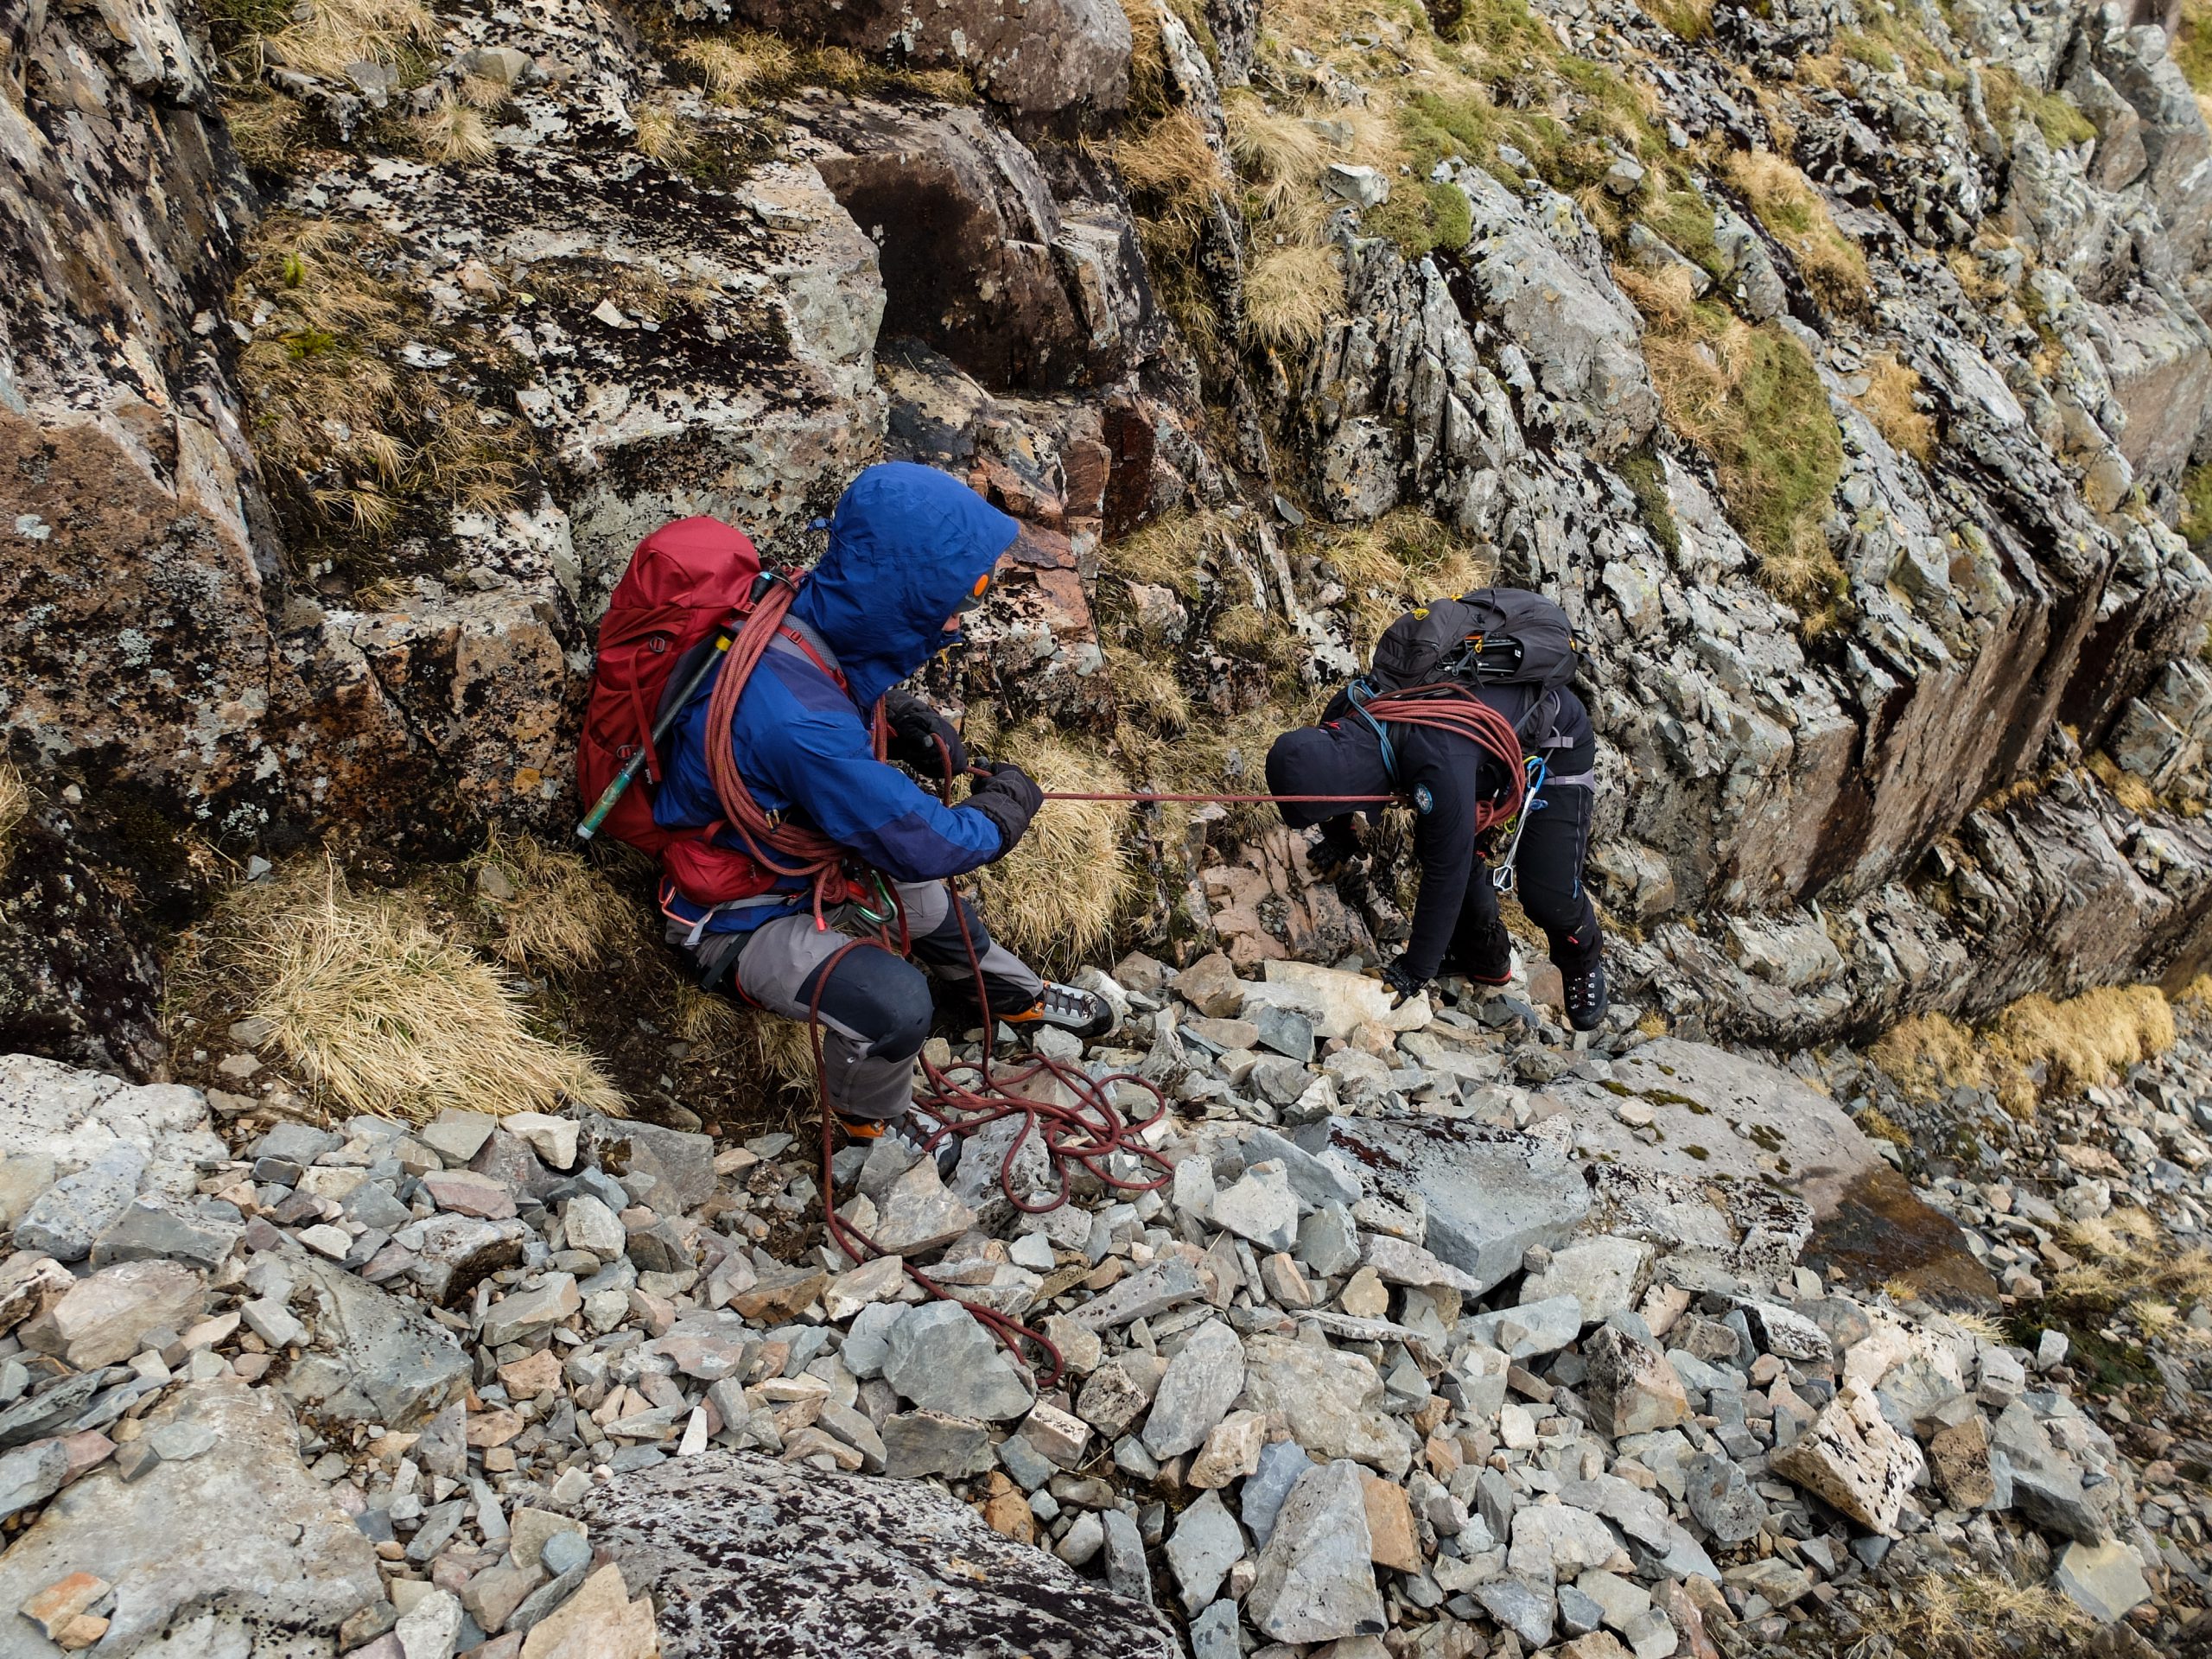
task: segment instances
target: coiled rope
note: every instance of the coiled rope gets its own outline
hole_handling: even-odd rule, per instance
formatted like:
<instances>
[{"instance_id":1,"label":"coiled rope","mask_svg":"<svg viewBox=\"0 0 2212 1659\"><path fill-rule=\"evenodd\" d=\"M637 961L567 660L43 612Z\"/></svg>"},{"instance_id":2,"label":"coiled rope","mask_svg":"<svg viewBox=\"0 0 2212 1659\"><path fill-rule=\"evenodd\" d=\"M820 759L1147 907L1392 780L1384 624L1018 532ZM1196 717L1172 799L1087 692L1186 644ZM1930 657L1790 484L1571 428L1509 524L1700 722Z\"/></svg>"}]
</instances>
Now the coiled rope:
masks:
<instances>
[{"instance_id":1,"label":"coiled rope","mask_svg":"<svg viewBox=\"0 0 2212 1659\"><path fill-rule=\"evenodd\" d=\"M1023 1214L1045 1214L1067 1203L1078 1169L1106 1190L1133 1195L1159 1189L1172 1177L1172 1166L1141 1138L1166 1114L1166 1096L1155 1084L1129 1071L1094 1077L1079 1065L1039 1055L1005 1070L991 1058L994 1019L972 929L953 880L945 883L969 968L985 1034L978 1059L940 1068L925 1056L914 1106L938 1125L923 1138L923 1154L930 1157L948 1137L966 1139L1010 1118L1019 1122L1001 1161L999 1180L1008 1203ZM809 880L817 926L850 888L849 850L810 827L782 822L759 804L741 774L727 734L705 746L710 778L730 828L754 859L778 875ZM1503 716L1455 685L1418 687L1364 703L1370 720L1457 732L1502 761L1510 781L1505 792L1478 806L1478 831L1519 812L1525 788L1517 734ZM895 937L887 921L833 952L817 975L807 1012L819 1110L825 1229L834 1247L856 1266L891 1253L836 1211L833 1173L836 1122L823 1065L821 998L840 961L856 950L881 949L905 957L911 944L901 911ZM797 585L779 581L742 620L709 699L708 732L728 734L749 677L783 628ZM1026 1366L1025 1344L1045 1357L1046 1369L1031 1368L1039 1391L1053 1387L1064 1371L1063 1356L1042 1333L1013 1316L957 1294L910 1262L903 1269L928 1295L958 1303ZM1392 797L1046 791L1046 800L1376 804ZM1033 1139L1043 1153L1052 1185L1035 1199L1016 1190L1015 1166ZM1128 1117L1114 1100L1117 1087L1149 1096L1154 1109L1141 1118ZM880 700L869 716L875 753L883 756L887 734ZM940 740L944 798L950 804L953 770ZM1051 1079L1052 1098L1024 1090L1040 1077Z\"/></svg>"}]
</instances>

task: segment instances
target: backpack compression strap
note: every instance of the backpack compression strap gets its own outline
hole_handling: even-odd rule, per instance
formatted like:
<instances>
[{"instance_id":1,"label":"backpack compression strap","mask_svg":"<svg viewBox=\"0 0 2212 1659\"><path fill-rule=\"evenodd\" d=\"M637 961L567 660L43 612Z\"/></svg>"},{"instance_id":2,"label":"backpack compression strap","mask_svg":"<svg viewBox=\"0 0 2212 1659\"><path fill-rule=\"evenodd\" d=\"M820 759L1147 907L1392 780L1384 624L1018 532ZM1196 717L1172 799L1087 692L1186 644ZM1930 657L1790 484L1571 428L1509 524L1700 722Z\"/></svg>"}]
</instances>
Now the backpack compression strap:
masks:
<instances>
[{"instance_id":1,"label":"backpack compression strap","mask_svg":"<svg viewBox=\"0 0 2212 1659\"><path fill-rule=\"evenodd\" d=\"M708 711L706 754L709 775L729 827L760 865L780 876L804 878L811 881L817 925L824 925L823 911L844 897L845 868L852 856L849 850L810 827L780 822L758 804L739 771L733 749L734 721L742 691L768 647L785 631L784 620L798 592L795 582L779 578L744 620L710 696ZM880 760L886 735L880 699L869 719L874 747Z\"/></svg>"}]
</instances>

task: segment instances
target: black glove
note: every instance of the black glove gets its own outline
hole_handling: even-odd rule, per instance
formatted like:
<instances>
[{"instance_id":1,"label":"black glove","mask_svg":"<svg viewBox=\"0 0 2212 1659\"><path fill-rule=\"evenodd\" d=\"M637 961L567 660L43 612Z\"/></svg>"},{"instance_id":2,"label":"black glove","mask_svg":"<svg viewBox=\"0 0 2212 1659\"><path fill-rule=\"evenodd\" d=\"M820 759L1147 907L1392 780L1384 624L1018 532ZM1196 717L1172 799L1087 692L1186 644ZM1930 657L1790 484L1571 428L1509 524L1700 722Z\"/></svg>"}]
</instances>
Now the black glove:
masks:
<instances>
[{"instance_id":1,"label":"black glove","mask_svg":"<svg viewBox=\"0 0 2212 1659\"><path fill-rule=\"evenodd\" d=\"M883 707L889 734L886 758L906 765L925 779L933 783L944 779L945 762L937 746L940 741L950 753L952 775L958 778L969 770L969 760L961 737L950 721L927 699L903 688L894 688L885 695Z\"/></svg>"},{"instance_id":2,"label":"black glove","mask_svg":"<svg viewBox=\"0 0 2212 1659\"><path fill-rule=\"evenodd\" d=\"M1424 989L1427 982L1427 979L1416 978L1406 966L1406 957L1402 955L1379 967L1377 976L1393 993L1392 1008L1398 1007Z\"/></svg>"},{"instance_id":3,"label":"black glove","mask_svg":"<svg viewBox=\"0 0 2212 1659\"><path fill-rule=\"evenodd\" d=\"M1361 862L1363 855L1356 845L1344 846L1325 838L1309 846L1306 856L1307 869L1315 881L1333 885Z\"/></svg>"},{"instance_id":4,"label":"black glove","mask_svg":"<svg viewBox=\"0 0 2212 1659\"><path fill-rule=\"evenodd\" d=\"M963 805L973 808L992 820L1001 833L1001 857L1011 850L1022 836L1043 801L1042 792L1033 780L1018 766L1004 762L981 763L989 777L978 783Z\"/></svg>"}]
</instances>

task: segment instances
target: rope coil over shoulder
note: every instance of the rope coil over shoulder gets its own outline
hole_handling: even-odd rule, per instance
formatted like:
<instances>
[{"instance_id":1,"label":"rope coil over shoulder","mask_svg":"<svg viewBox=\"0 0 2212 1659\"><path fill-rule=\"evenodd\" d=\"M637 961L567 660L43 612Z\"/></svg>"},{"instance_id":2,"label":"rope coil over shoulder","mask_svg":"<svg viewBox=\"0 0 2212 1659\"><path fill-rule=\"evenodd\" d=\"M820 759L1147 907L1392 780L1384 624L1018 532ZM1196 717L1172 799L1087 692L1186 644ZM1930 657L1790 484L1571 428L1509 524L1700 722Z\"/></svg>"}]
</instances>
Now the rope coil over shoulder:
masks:
<instances>
[{"instance_id":1,"label":"rope coil over shoulder","mask_svg":"<svg viewBox=\"0 0 2212 1659\"><path fill-rule=\"evenodd\" d=\"M1495 797L1478 801L1474 827L1478 835L1521 813L1528 788L1519 734L1502 713L1459 684L1446 682L1413 687L1379 696L1352 690L1351 698L1353 708L1376 733L1382 747L1385 767L1394 786L1397 785L1395 750L1386 729L1390 724L1416 726L1451 733L1467 739L1501 765L1507 777L1507 786Z\"/></svg>"},{"instance_id":2,"label":"rope coil over shoulder","mask_svg":"<svg viewBox=\"0 0 2212 1659\"><path fill-rule=\"evenodd\" d=\"M808 825L784 823L760 805L744 780L736 762L733 738L738 703L757 665L779 637L785 634L785 619L798 592L798 582L780 574L739 626L709 700L705 753L710 779L729 828L756 861L776 875L810 880L817 926L824 927L826 908L842 900L849 851ZM880 699L869 721L876 758L882 759L886 735Z\"/></svg>"}]
</instances>

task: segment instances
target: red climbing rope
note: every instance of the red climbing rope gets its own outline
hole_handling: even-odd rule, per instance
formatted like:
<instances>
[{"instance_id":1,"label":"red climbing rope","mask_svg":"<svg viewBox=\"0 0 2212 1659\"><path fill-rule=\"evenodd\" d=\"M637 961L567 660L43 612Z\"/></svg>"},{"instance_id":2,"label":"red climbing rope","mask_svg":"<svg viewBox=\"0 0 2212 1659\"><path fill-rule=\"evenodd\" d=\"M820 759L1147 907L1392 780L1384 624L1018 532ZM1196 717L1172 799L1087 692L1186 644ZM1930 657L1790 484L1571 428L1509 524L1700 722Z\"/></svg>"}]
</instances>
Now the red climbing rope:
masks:
<instances>
[{"instance_id":1,"label":"red climbing rope","mask_svg":"<svg viewBox=\"0 0 2212 1659\"><path fill-rule=\"evenodd\" d=\"M728 827L759 865L779 876L807 878L812 882L814 914L819 925L826 908L848 896L849 851L811 827L783 822L758 804L739 770L731 736L739 701L761 658L779 636L791 639L843 688L845 677L820 658L800 634L785 626L785 617L798 590L795 582L779 580L765 594L741 625L709 698L706 730L717 735L704 745L709 775ZM880 700L868 717L877 759L883 757L886 734Z\"/></svg>"},{"instance_id":2,"label":"red climbing rope","mask_svg":"<svg viewBox=\"0 0 2212 1659\"><path fill-rule=\"evenodd\" d=\"M1038 1055L1003 1070L992 1061L993 1014L972 929L953 881L945 882L973 980L984 1037L979 1058L942 1068L923 1058L925 1088L916 1090L914 1107L938 1125L922 1140L928 1156L948 1137L967 1138L1009 1118L1020 1120L1000 1164L999 1179L1008 1202L1024 1214L1044 1214L1066 1203L1078 1168L1110 1191L1136 1194L1162 1187L1173 1175L1170 1165L1140 1137L1166 1113L1166 1098L1156 1084L1131 1072L1096 1078L1078 1065ZM1510 817L1522 809L1525 788L1518 734L1501 714L1455 686L1431 686L1375 698L1363 706L1373 720L1455 732L1503 762L1508 789L1478 808L1478 830ZM895 944L886 923L876 937L857 938L834 952L817 976L807 1013L820 1118L824 1226L835 1247L856 1265L889 1253L835 1210L836 1119L823 1065L821 1000L837 964L855 950L885 949L904 957L909 946L902 910ZM815 877L817 909L848 856L822 836L774 822L753 802L726 743L708 746L718 793L748 843L765 842L795 861L790 869L756 852L772 868ZM1043 1334L1010 1315L963 1297L909 1262L905 1272L930 1295L958 1303L1025 1365L1025 1343L1046 1357L1050 1368L1035 1375L1039 1391L1054 1386L1065 1366L1059 1351ZM777 629L790 598L786 592L763 624L767 601L749 618L709 706L709 730L727 730L736 692ZM1153 803L1380 802L1393 797L1047 792L1045 799ZM1053 1185L1036 1201L1016 1191L1015 1164L1033 1137L1044 1154ZM1117 1085L1148 1095L1154 1109L1142 1118L1128 1118L1114 1102ZM1116 1173L1116 1158L1127 1157L1156 1174ZM953 777L949 753L938 741L948 801ZM1024 1091L1041 1078L1049 1078L1054 1099Z\"/></svg>"},{"instance_id":3,"label":"red climbing rope","mask_svg":"<svg viewBox=\"0 0 2212 1659\"><path fill-rule=\"evenodd\" d=\"M978 1059L941 1068L924 1056L921 1063L927 1086L915 1092L914 1106L938 1126L921 1140L925 1156L932 1156L947 1137L968 1138L1003 1120L1020 1120L1001 1160L999 1183L1009 1203L1024 1214L1044 1214L1067 1203L1075 1169L1085 1171L1107 1190L1135 1194L1160 1188L1173 1176L1170 1165L1139 1138L1166 1113L1166 1098L1155 1084L1128 1071L1096 1078L1078 1065L1039 1055L1003 1070L991 1058L995 1020L973 931L953 880L944 883L968 963L984 1035ZM855 1264L887 1254L873 1238L836 1213L832 1163L836 1149L835 1119L823 1065L821 999L839 962L854 950L876 948L906 955L909 943L902 909L899 944L891 944L887 926L838 949L817 974L807 1011L821 1128L825 1227L834 1245ZM959 1304L1024 1364L1024 1343L1047 1357L1050 1368L1036 1376L1039 1391L1052 1387L1064 1370L1063 1357L1048 1338L1012 1316L958 1295L910 1262L905 1270L928 1294ZM1016 1162L1033 1138L1042 1151L1053 1185L1035 1202L1016 1189ZM1128 1118L1113 1100L1116 1085L1128 1085L1150 1096L1154 1109L1141 1118ZM1149 1178L1115 1172L1117 1155L1156 1170ZM1041 1077L1056 1084L1049 1099L1023 1090ZM938 740L948 798L952 779L950 756Z\"/></svg>"}]
</instances>

